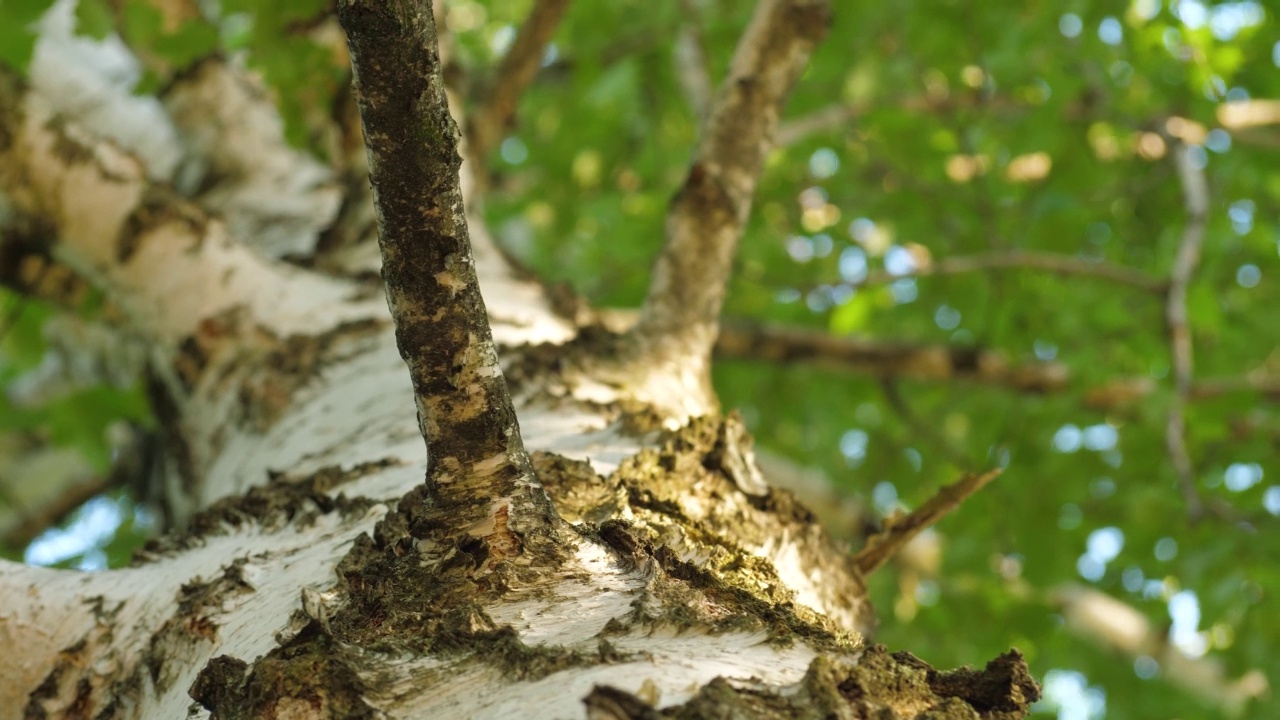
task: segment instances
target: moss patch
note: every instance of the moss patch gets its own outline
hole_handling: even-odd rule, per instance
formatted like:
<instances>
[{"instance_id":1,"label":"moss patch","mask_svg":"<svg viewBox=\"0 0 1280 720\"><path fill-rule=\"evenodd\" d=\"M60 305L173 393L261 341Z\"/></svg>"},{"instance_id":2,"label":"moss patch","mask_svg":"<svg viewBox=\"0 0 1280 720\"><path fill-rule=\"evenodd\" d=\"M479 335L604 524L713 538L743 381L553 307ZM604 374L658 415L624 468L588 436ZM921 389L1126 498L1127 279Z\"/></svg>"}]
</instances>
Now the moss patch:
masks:
<instances>
[{"instance_id":1,"label":"moss patch","mask_svg":"<svg viewBox=\"0 0 1280 720\"><path fill-rule=\"evenodd\" d=\"M767 630L776 641L788 642L799 637L824 647L847 649L855 642L852 630L867 631L874 623L861 575L854 568L847 553L823 534L812 515L785 492L764 488L762 493L746 473L742 458L749 454L749 441L735 416L724 419L703 417L664 437L660 447L644 450L623 462L609 480L624 487L634 520L626 525L627 533L601 526L612 537L603 537L620 556L634 565L641 554L655 560L668 577L704 596L699 603L682 591L656 582L652 588L666 606L684 605L715 628L750 628L753 622ZM794 591L783 581L773 563L758 549L774 546L783 538L794 538L811 554L801 559L844 589L849 610L859 618L856 628L841 628L825 616L795 602Z\"/></svg>"}]
</instances>

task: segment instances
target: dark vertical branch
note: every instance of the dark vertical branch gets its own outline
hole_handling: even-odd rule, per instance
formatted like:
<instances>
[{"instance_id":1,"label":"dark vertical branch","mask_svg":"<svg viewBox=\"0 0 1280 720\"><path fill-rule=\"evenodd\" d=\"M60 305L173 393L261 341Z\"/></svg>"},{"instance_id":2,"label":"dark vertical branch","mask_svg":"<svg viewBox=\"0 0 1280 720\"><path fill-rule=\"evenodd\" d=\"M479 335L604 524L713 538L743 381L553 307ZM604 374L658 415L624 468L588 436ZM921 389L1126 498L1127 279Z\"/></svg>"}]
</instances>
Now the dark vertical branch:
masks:
<instances>
[{"instance_id":1,"label":"dark vertical branch","mask_svg":"<svg viewBox=\"0 0 1280 720\"><path fill-rule=\"evenodd\" d=\"M661 353L660 364L701 365L703 374L718 330L718 320L739 237L746 222L759 176L785 103L817 42L824 36L830 21L828 0L760 0L751 23L739 43L728 74L710 108L697 152L684 184L671 203L667 216L665 244L656 262L642 313L634 332L641 353Z\"/></svg>"},{"instance_id":2,"label":"dark vertical branch","mask_svg":"<svg viewBox=\"0 0 1280 720\"><path fill-rule=\"evenodd\" d=\"M395 321L397 344L409 368L422 432L429 450L428 500L439 527L429 531L452 539L467 533L487 539L495 560L517 551L521 530L547 523L549 504L535 480L497 356L476 276L459 183L458 132L447 105L431 8L428 0L343 0L337 10L351 50L355 85L367 144L388 303Z\"/></svg>"}]
</instances>

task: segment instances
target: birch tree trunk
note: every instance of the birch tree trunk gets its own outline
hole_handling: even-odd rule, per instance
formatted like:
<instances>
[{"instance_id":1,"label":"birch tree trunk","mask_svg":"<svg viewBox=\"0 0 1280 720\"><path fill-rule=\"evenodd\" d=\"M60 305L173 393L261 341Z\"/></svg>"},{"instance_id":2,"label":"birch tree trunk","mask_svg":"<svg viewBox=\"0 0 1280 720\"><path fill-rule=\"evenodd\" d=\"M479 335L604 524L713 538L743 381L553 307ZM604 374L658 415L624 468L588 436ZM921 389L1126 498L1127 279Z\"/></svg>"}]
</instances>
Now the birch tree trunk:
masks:
<instances>
[{"instance_id":1,"label":"birch tree trunk","mask_svg":"<svg viewBox=\"0 0 1280 720\"><path fill-rule=\"evenodd\" d=\"M236 64L209 59L156 102L91 78L66 80L92 53L121 52L48 29L28 80L0 74L0 281L46 299L66 298L87 283L107 293L124 333L147 344L151 399L167 434L166 495L172 517L186 528L150 543L131 568L89 574L0 563L0 717L217 718L741 717L1022 718L1038 692L1015 651L977 670L940 671L872 644L875 622L855 555L829 540L806 509L762 478L740 419L721 414L709 384L710 358L731 261L781 108L828 22L822 0L762 0L712 105L688 178L673 202L647 301L632 329L616 333L582 303L566 305L510 266L487 235L463 158L490 150L532 74L515 58L493 102L457 124L449 115L432 13L426 2L345 0L338 9L350 43L369 157L347 157L348 172L372 178L372 198L356 182L343 194L334 171L285 146L271 108ZM522 56L546 40L564 3L535 3ZM197 194L191 176L211 167L238 167L235 183ZM319 247L318 232L339 222L340 206L365 208L346 216L350 237L333 247ZM456 126L477 127L484 147L458 150ZM82 83L75 108L54 79ZM371 206L380 228L380 260L367 220Z\"/></svg>"}]
</instances>

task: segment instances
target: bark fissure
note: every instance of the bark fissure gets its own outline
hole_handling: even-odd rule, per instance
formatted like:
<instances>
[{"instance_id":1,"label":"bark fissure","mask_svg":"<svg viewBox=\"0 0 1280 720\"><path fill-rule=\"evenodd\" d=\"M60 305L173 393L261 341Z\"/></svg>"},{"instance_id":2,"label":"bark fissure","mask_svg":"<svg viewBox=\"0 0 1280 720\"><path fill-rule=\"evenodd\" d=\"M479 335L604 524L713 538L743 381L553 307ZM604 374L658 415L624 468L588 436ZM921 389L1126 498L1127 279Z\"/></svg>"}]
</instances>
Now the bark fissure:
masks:
<instances>
[{"instance_id":1,"label":"bark fissure","mask_svg":"<svg viewBox=\"0 0 1280 720\"><path fill-rule=\"evenodd\" d=\"M883 646L873 646L855 662L819 657L814 659L800 682L781 688L750 680L718 678L704 686L688 702L659 709L653 701L611 686L597 686L584 701L590 720L649 720L721 717L748 718L763 720L817 717L847 720L874 718L881 720L1011 720L1024 717L1040 694L1020 655L1014 650L992 661L981 671L968 668L940 672L906 652L889 653Z\"/></svg>"}]
</instances>

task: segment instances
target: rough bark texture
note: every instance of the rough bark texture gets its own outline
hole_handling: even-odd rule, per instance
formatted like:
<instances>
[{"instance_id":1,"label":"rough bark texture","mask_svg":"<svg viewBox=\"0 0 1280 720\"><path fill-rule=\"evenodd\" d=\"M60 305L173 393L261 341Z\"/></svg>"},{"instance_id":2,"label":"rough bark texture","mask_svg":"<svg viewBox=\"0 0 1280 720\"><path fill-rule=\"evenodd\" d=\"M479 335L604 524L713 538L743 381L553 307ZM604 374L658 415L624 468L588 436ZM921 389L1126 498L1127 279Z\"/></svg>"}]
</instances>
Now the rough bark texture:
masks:
<instances>
[{"instance_id":1,"label":"rough bark texture","mask_svg":"<svg viewBox=\"0 0 1280 720\"><path fill-rule=\"evenodd\" d=\"M459 182L458 130L448 108L432 13L428 3L393 0L386 2L341 2L337 12L349 39L357 98L363 122L383 261L382 274L400 351L409 367L421 426L430 454L426 502L431 508L415 521L414 536L447 546L464 534L487 544L491 563L520 552L521 536L530 531L546 531L551 522L552 510L534 476L498 359L477 277Z\"/></svg>"},{"instance_id":2,"label":"rough bark texture","mask_svg":"<svg viewBox=\"0 0 1280 720\"><path fill-rule=\"evenodd\" d=\"M88 575L0 563L0 647L23 650L0 654L0 717L197 718L683 717L1013 718L1023 716L1037 692L1017 655L1003 656L983 671L935 672L914 658L865 645L875 621L853 555L829 539L806 509L762 478L740 419L715 415L677 423L653 387L688 388L669 365L627 375L611 363L619 340L577 316L557 314L541 286L518 278L496 253L468 256L467 223L483 238L483 225L462 213L453 131L438 81L427 7L400 3L368 43L353 32L380 213L391 319L368 279L339 279L280 263L222 224L183 189L165 147L138 148L88 132L73 109L50 104L49 91L0 74L0 247L19 237L21 256L56 260L116 299L131 329L151 343L156 405L174 446L166 477L198 508L185 530L150 543L130 568ZM475 276L477 267L488 295L488 321L520 385L513 401L505 401ZM762 43L764 25L796 21L767 0L748 37ZM373 3L344 3L345 21L374 28ZM104 100L132 108L131 89L107 84ZM518 457L517 412L531 458ZM541 516L544 486L559 514ZM155 138L181 136L163 117ZM396 48L428 62L408 68ZM757 81L744 81L728 92L750 94ZM743 203L744 177L727 191Z\"/></svg>"}]
</instances>

